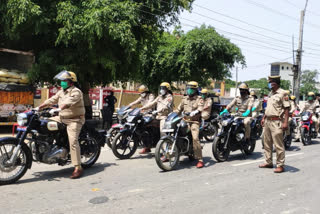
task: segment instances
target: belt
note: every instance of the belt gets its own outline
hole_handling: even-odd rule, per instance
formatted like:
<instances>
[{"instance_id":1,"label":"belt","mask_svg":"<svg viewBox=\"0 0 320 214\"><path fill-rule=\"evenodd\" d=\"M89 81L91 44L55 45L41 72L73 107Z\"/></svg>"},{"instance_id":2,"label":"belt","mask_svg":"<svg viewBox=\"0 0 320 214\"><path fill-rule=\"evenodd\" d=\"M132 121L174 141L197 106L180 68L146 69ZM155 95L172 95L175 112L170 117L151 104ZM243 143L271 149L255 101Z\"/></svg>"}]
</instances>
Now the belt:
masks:
<instances>
[{"instance_id":1,"label":"belt","mask_svg":"<svg viewBox=\"0 0 320 214\"><path fill-rule=\"evenodd\" d=\"M81 119L85 116L83 115L79 115L81 116L60 116L61 119Z\"/></svg>"},{"instance_id":2,"label":"belt","mask_svg":"<svg viewBox=\"0 0 320 214\"><path fill-rule=\"evenodd\" d=\"M282 120L282 118L278 117L267 117L267 120L275 121L278 120Z\"/></svg>"}]
</instances>

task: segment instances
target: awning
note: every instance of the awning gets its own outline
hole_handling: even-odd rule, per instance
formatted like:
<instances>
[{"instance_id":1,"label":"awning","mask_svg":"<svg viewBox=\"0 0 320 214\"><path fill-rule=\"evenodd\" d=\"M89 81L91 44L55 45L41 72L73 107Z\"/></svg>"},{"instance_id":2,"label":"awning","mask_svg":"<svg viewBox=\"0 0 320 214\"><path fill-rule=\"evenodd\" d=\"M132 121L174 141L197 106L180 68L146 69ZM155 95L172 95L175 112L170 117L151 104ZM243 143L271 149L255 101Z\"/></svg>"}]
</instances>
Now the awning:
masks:
<instances>
[{"instance_id":1,"label":"awning","mask_svg":"<svg viewBox=\"0 0 320 214\"><path fill-rule=\"evenodd\" d=\"M33 87L29 85L22 85L14 84L0 83L0 91L17 92L34 91L34 87Z\"/></svg>"}]
</instances>

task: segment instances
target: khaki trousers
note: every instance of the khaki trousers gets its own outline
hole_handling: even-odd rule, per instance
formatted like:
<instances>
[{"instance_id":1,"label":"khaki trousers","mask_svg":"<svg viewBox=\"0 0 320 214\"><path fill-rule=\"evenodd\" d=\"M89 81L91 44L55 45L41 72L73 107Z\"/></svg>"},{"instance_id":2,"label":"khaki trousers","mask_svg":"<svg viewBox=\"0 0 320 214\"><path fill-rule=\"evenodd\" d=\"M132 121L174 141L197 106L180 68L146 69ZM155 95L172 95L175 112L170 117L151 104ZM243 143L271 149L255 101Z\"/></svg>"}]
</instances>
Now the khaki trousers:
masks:
<instances>
[{"instance_id":1,"label":"khaki trousers","mask_svg":"<svg viewBox=\"0 0 320 214\"><path fill-rule=\"evenodd\" d=\"M264 151L265 159L267 164L271 164L273 163L272 158L272 154L273 144L274 144L276 149L277 167L282 166L284 166L285 160L285 148L283 142L283 137L282 122L278 120L276 120L272 121L267 119L265 120L264 131Z\"/></svg>"},{"instance_id":2,"label":"khaki trousers","mask_svg":"<svg viewBox=\"0 0 320 214\"><path fill-rule=\"evenodd\" d=\"M188 122L188 124L191 130L193 145L194 155L196 160L203 161L202 151L200 142L199 137L199 122Z\"/></svg>"},{"instance_id":3,"label":"khaki trousers","mask_svg":"<svg viewBox=\"0 0 320 214\"><path fill-rule=\"evenodd\" d=\"M160 122L160 135L161 137L165 135L166 134L162 132L163 127L166 119L161 119Z\"/></svg>"},{"instance_id":4,"label":"khaki trousers","mask_svg":"<svg viewBox=\"0 0 320 214\"><path fill-rule=\"evenodd\" d=\"M314 114L312 117L312 120L315 124L315 128L317 133L318 133L319 127L319 123L318 119Z\"/></svg>"},{"instance_id":5,"label":"khaki trousers","mask_svg":"<svg viewBox=\"0 0 320 214\"><path fill-rule=\"evenodd\" d=\"M85 121L85 119L84 118L80 119L62 119L58 116L50 118L49 119L64 124L67 126L67 130L69 142L70 152L72 165L77 166L81 165L80 145L78 140L81 129Z\"/></svg>"},{"instance_id":6,"label":"khaki trousers","mask_svg":"<svg viewBox=\"0 0 320 214\"><path fill-rule=\"evenodd\" d=\"M244 119L245 133L245 139L250 139L251 129L251 125L252 119L251 117L247 117Z\"/></svg>"}]
</instances>

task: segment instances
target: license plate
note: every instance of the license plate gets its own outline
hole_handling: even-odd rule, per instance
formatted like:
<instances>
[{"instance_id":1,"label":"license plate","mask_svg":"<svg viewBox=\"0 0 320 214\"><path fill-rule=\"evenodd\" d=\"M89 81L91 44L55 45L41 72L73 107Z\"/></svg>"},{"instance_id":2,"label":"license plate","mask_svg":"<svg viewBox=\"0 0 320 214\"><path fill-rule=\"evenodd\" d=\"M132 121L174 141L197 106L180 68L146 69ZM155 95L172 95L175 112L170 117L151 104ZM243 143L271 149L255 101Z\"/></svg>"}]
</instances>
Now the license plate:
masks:
<instances>
[{"instance_id":1,"label":"license plate","mask_svg":"<svg viewBox=\"0 0 320 214\"><path fill-rule=\"evenodd\" d=\"M19 126L17 127L17 131L26 131L27 127Z\"/></svg>"},{"instance_id":2,"label":"license plate","mask_svg":"<svg viewBox=\"0 0 320 214\"><path fill-rule=\"evenodd\" d=\"M164 133L170 132L174 132L174 129L162 129L162 132L166 132Z\"/></svg>"}]
</instances>

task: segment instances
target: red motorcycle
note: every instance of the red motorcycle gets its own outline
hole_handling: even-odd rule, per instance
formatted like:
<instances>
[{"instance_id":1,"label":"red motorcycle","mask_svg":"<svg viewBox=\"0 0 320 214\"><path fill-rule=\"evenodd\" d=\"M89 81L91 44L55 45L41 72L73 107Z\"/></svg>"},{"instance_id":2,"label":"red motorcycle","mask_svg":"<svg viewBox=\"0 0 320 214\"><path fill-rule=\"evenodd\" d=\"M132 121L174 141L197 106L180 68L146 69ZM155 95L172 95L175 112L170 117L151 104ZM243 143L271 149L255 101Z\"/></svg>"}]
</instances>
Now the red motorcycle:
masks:
<instances>
[{"instance_id":1,"label":"red motorcycle","mask_svg":"<svg viewBox=\"0 0 320 214\"><path fill-rule=\"evenodd\" d=\"M315 125L312 120L312 113L308 112L303 112L301 116L301 129L300 127L301 135L301 140L304 146L305 145L310 145L313 139L317 137L317 132L315 128Z\"/></svg>"}]
</instances>

